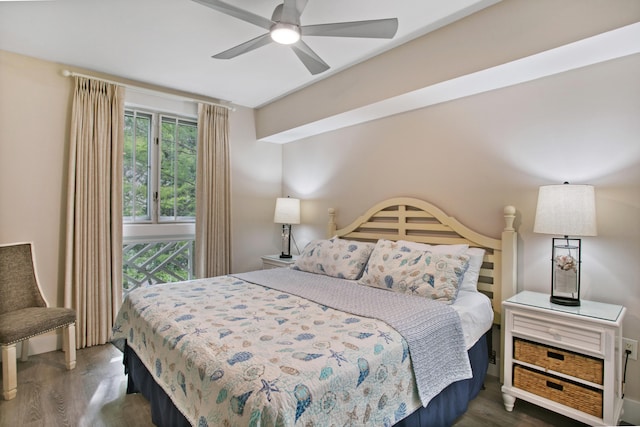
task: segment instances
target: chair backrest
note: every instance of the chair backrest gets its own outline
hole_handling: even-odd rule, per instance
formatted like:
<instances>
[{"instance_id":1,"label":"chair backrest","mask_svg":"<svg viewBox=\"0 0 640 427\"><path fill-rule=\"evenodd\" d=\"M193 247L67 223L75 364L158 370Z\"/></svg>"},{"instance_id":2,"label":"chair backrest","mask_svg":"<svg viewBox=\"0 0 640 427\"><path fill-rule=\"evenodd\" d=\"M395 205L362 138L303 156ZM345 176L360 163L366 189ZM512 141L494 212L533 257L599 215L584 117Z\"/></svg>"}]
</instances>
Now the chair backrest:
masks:
<instances>
[{"instance_id":1,"label":"chair backrest","mask_svg":"<svg viewBox=\"0 0 640 427\"><path fill-rule=\"evenodd\" d=\"M21 243L3 246L0 246L0 314L28 307L47 307L46 302L41 294L35 273L32 252L32 248L30 243Z\"/></svg>"}]
</instances>

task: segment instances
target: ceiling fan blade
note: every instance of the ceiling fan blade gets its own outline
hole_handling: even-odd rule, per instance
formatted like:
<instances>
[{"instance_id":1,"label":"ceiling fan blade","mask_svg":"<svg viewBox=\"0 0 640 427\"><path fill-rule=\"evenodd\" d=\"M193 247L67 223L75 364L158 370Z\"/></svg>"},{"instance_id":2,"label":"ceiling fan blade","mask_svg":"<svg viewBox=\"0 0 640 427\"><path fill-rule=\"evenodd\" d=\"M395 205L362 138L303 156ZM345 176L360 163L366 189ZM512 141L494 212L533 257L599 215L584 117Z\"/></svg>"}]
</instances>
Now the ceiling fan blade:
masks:
<instances>
[{"instance_id":1,"label":"ceiling fan blade","mask_svg":"<svg viewBox=\"0 0 640 427\"><path fill-rule=\"evenodd\" d=\"M308 0L284 0L284 2L280 4L275 8L271 18L272 22L281 22L296 25L300 25L300 17L307 4Z\"/></svg>"},{"instance_id":2,"label":"ceiling fan blade","mask_svg":"<svg viewBox=\"0 0 640 427\"><path fill-rule=\"evenodd\" d=\"M285 23L294 24L299 25L300 17L297 11L296 7L295 0L284 0L281 17L280 20Z\"/></svg>"},{"instance_id":3,"label":"ceiling fan blade","mask_svg":"<svg viewBox=\"0 0 640 427\"><path fill-rule=\"evenodd\" d=\"M236 7L218 0L193 0L193 1L211 8L217 11L236 18L263 28L269 30L274 23L269 19Z\"/></svg>"},{"instance_id":4,"label":"ceiling fan blade","mask_svg":"<svg viewBox=\"0 0 640 427\"><path fill-rule=\"evenodd\" d=\"M321 73L329 69L329 65L324 62L312 49L301 40L291 46L292 49L311 74L314 75Z\"/></svg>"},{"instance_id":5,"label":"ceiling fan blade","mask_svg":"<svg viewBox=\"0 0 640 427\"><path fill-rule=\"evenodd\" d=\"M295 0L296 7L297 13L298 11L298 16L301 16L307 6L308 0Z\"/></svg>"},{"instance_id":6,"label":"ceiling fan blade","mask_svg":"<svg viewBox=\"0 0 640 427\"><path fill-rule=\"evenodd\" d=\"M213 58L220 59L230 59L245 53L249 52L258 48L266 45L272 42L271 36L269 32L265 34L257 37L234 47L222 52L212 56Z\"/></svg>"},{"instance_id":7,"label":"ceiling fan blade","mask_svg":"<svg viewBox=\"0 0 640 427\"><path fill-rule=\"evenodd\" d=\"M302 36L319 36L342 37L379 38L384 38L389 39L394 37L397 31L398 25L398 21L396 17L387 19L360 21L302 26L300 28Z\"/></svg>"},{"instance_id":8,"label":"ceiling fan blade","mask_svg":"<svg viewBox=\"0 0 640 427\"><path fill-rule=\"evenodd\" d=\"M282 11L279 20L285 23L288 23L298 25L300 24L300 17L306 6L308 0L284 0L282 7Z\"/></svg>"}]
</instances>

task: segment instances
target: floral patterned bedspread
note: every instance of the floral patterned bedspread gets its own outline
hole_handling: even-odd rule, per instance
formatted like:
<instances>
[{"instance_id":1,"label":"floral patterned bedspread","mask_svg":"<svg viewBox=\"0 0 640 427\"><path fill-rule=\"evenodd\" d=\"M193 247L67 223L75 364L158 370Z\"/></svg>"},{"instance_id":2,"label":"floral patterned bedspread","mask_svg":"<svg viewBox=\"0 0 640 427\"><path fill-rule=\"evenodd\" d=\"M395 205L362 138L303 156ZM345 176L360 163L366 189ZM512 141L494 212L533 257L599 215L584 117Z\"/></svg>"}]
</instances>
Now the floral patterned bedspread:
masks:
<instances>
[{"instance_id":1,"label":"floral patterned bedspread","mask_svg":"<svg viewBox=\"0 0 640 427\"><path fill-rule=\"evenodd\" d=\"M257 285L229 276L154 286L133 291L126 298L116 319L113 339L124 338L188 420L198 426L330 426L355 425L390 426L422 405L416 389L407 343L399 333L382 321L342 312L291 294Z\"/></svg>"}]
</instances>

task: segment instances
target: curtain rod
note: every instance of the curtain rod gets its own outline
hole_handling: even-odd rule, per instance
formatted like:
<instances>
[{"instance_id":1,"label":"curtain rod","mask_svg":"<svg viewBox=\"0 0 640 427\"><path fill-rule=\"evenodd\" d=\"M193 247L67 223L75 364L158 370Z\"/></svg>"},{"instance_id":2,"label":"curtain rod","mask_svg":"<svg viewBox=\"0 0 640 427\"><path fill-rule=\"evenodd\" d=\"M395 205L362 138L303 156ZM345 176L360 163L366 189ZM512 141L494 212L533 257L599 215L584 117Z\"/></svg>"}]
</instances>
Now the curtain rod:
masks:
<instances>
[{"instance_id":1,"label":"curtain rod","mask_svg":"<svg viewBox=\"0 0 640 427\"><path fill-rule=\"evenodd\" d=\"M82 77L97 80L108 83L122 86L144 93L148 93L156 95L160 93L165 96L176 98L182 100L199 102L225 108L231 111L236 111L236 108L232 106L203 100L187 96L166 93L151 89L144 88L137 86L89 75L79 73L64 69L61 74L66 77Z\"/></svg>"}]
</instances>

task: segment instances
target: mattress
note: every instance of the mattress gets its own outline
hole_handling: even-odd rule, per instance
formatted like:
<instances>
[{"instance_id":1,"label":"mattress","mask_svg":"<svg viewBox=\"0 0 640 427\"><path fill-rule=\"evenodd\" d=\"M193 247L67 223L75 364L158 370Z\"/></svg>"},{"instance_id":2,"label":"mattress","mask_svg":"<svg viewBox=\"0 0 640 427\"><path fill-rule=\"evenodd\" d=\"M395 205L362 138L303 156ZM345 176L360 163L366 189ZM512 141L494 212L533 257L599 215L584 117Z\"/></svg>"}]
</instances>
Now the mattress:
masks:
<instances>
[{"instance_id":1,"label":"mattress","mask_svg":"<svg viewBox=\"0 0 640 427\"><path fill-rule=\"evenodd\" d=\"M466 349L469 349L490 329L493 323L494 315L489 298L480 292L468 291L459 291L456 300L451 306L459 315L463 331Z\"/></svg>"}]
</instances>

